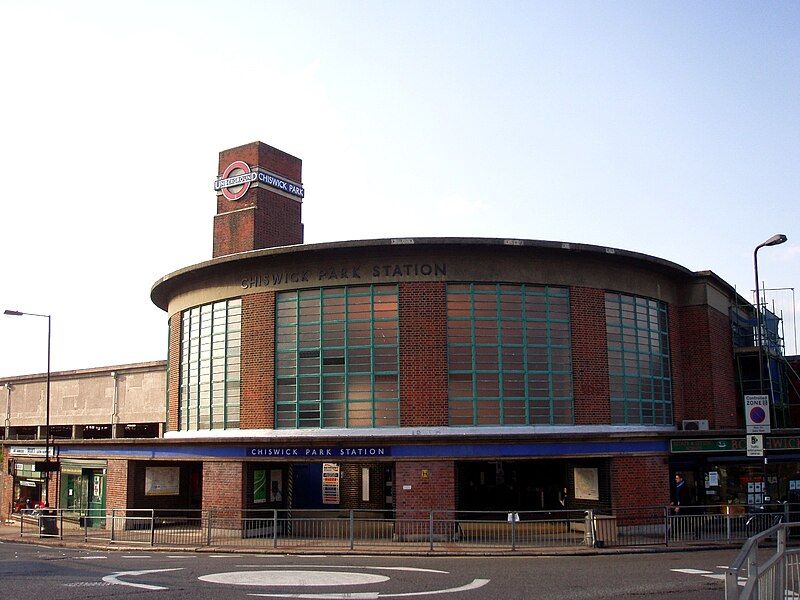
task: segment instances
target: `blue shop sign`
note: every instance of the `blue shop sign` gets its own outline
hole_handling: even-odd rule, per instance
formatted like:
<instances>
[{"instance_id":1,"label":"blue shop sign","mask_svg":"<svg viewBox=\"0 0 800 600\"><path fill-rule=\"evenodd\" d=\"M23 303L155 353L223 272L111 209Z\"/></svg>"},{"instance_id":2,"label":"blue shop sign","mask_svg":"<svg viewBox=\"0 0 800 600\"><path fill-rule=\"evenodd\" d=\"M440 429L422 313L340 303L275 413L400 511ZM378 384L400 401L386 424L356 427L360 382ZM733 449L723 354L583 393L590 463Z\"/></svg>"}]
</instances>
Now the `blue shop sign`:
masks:
<instances>
[{"instance_id":1,"label":"blue shop sign","mask_svg":"<svg viewBox=\"0 0 800 600\"><path fill-rule=\"evenodd\" d=\"M384 447L359 446L353 447L309 447L287 448L268 446L246 448L246 456L252 458L321 458L326 459L331 458L373 458L391 456L390 448Z\"/></svg>"}]
</instances>

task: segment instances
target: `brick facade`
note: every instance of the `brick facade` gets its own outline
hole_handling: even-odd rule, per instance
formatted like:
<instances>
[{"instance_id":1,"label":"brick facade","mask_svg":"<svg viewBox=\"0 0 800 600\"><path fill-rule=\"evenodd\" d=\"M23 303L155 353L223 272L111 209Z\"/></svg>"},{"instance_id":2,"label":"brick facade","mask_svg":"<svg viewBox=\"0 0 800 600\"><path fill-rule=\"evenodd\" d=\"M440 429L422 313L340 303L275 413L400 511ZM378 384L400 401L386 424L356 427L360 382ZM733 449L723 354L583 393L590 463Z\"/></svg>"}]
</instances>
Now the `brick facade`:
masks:
<instances>
[{"instance_id":1,"label":"brick facade","mask_svg":"<svg viewBox=\"0 0 800 600\"><path fill-rule=\"evenodd\" d=\"M131 487L129 484L130 475L129 464L128 460L110 459L107 461L106 490L106 506L108 510L117 509L123 509L132 505L131 498Z\"/></svg>"},{"instance_id":2,"label":"brick facade","mask_svg":"<svg viewBox=\"0 0 800 600\"><path fill-rule=\"evenodd\" d=\"M275 292L266 292L242 297L241 424L241 429L251 429L274 428L275 408L274 388L275 384L275 363L274 359L275 337Z\"/></svg>"},{"instance_id":3,"label":"brick facade","mask_svg":"<svg viewBox=\"0 0 800 600\"><path fill-rule=\"evenodd\" d=\"M667 316L668 322L670 361L671 374L672 380L673 422L680 423L679 416L686 414L686 408L684 392L684 380L683 347L681 325L682 321L679 309L673 305L667 305L668 312Z\"/></svg>"},{"instance_id":4,"label":"brick facade","mask_svg":"<svg viewBox=\"0 0 800 600\"><path fill-rule=\"evenodd\" d=\"M573 385L575 408L575 425L610 424L610 388L608 372L608 361L605 313L605 294L603 290L580 287L571 287L570 292L570 313L572 334Z\"/></svg>"},{"instance_id":5,"label":"brick facade","mask_svg":"<svg viewBox=\"0 0 800 600\"><path fill-rule=\"evenodd\" d=\"M395 479L396 509L408 518L410 512L423 510L452 511L456 509L455 496L455 461L405 461L395 463ZM411 489L403 489L409 485Z\"/></svg>"},{"instance_id":6,"label":"brick facade","mask_svg":"<svg viewBox=\"0 0 800 600\"><path fill-rule=\"evenodd\" d=\"M737 427L736 406L735 368L732 350L732 336L730 322L727 316L706 305L680 307L676 309L680 331L680 375L683 381L681 401L675 405L675 419L678 424L685 419L708 419L711 429L733 428Z\"/></svg>"},{"instance_id":7,"label":"brick facade","mask_svg":"<svg viewBox=\"0 0 800 600\"><path fill-rule=\"evenodd\" d=\"M266 248L303 243L302 206L300 199L287 197L266 187L256 187L252 183L249 190L240 200L230 201L221 194L217 196L217 214L214 221L213 257ZM298 183L302 183L302 160L260 142L254 143L224 151L219 154L219 173L222 174L229 164L237 160L243 161L252 167L257 166Z\"/></svg>"},{"instance_id":8,"label":"brick facade","mask_svg":"<svg viewBox=\"0 0 800 600\"><path fill-rule=\"evenodd\" d=\"M340 465L341 472L340 493L340 501L339 508L343 509L364 510L384 510L386 506L386 469L382 463L346 463ZM369 477L368 500L363 500L363 488L362 471L365 468L369 469ZM378 514L373 513L373 516L378 517Z\"/></svg>"},{"instance_id":9,"label":"brick facade","mask_svg":"<svg viewBox=\"0 0 800 600\"><path fill-rule=\"evenodd\" d=\"M611 480L612 506L621 508L634 507L664 507L669 504L670 494L670 486L668 462L667 456L618 456L611 459Z\"/></svg>"},{"instance_id":10,"label":"brick facade","mask_svg":"<svg viewBox=\"0 0 800 600\"><path fill-rule=\"evenodd\" d=\"M0 475L0 485L3 485L0 489L0 519L5 520L9 520L15 498L13 496L14 491L13 484L13 475L10 474L10 465L11 459L4 455L4 463L2 466L2 475Z\"/></svg>"},{"instance_id":11,"label":"brick facade","mask_svg":"<svg viewBox=\"0 0 800 600\"><path fill-rule=\"evenodd\" d=\"M243 463L235 461L204 461L202 477L203 484L202 495L202 510L216 510L230 513L231 509L237 509L244 506L245 473Z\"/></svg>"},{"instance_id":12,"label":"brick facade","mask_svg":"<svg viewBox=\"0 0 800 600\"><path fill-rule=\"evenodd\" d=\"M446 312L446 288L444 283L434 282L430 283L404 283L399 285L399 333L401 425L409 427L418 426L446 426L448 422L448 394Z\"/></svg>"}]
</instances>

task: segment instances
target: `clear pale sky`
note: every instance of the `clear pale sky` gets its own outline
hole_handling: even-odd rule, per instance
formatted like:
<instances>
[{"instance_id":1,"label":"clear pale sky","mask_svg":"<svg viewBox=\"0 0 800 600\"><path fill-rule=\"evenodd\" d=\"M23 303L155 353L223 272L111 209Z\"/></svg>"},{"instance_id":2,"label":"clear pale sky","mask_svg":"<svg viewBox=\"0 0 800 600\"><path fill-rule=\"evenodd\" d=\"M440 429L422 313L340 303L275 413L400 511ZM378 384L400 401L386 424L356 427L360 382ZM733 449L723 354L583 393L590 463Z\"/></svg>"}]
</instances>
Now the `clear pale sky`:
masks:
<instances>
[{"instance_id":1,"label":"clear pale sky","mask_svg":"<svg viewBox=\"0 0 800 600\"><path fill-rule=\"evenodd\" d=\"M52 367L54 371L166 359L167 316L149 301L150 285L169 272L210 258L218 151L259 139L303 159L305 236L308 243L382 237L443 236L508 237L592 243L651 254L697 270L713 270L751 299L754 247L778 231L789 235L789 243L759 251L760 276L768 288L800 286L800 2L785 2L285 2L35 2L0 0L0 178L3 187L0 238L0 307L53 315ZM0 376L42 372L46 369L46 320L0 316ZM791 292L775 292L776 309L784 312L788 353L795 354Z\"/></svg>"}]
</instances>

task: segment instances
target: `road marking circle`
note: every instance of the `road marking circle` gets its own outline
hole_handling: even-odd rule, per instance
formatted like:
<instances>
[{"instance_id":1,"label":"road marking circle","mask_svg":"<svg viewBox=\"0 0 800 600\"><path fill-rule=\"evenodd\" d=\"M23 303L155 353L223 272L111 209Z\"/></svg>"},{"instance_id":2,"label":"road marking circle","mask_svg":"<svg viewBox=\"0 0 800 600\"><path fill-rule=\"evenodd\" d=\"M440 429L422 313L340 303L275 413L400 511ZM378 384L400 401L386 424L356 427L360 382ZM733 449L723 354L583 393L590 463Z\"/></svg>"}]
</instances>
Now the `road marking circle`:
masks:
<instances>
[{"instance_id":1,"label":"road marking circle","mask_svg":"<svg viewBox=\"0 0 800 600\"><path fill-rule=\"evenodd\" d=\"M304 587L362 585L380 583L390 580L387 576L365 573L339 572L332 572L301 570L266 570L264 571L240 571L210 574L199 577L200 581L231 585L260 586L289 586Z\"/></svg>"}]
</instances>

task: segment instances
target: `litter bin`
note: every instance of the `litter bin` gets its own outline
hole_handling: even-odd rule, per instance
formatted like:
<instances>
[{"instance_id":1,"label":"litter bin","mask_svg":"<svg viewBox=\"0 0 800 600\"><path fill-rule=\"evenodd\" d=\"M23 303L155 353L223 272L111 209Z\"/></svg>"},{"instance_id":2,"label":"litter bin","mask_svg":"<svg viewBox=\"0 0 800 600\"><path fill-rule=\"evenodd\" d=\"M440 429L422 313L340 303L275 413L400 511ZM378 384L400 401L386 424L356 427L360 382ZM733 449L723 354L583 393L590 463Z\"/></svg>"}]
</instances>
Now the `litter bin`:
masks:
<instances>
[{"instance_id":1,"label":"litter bin","mask_svg":"<svg viewBox=\"0 0 800 600\"><path fill-rule=\"evenodd\" d=\"M605 547L617 544L618 529L617 528L617 520L615 516L595 515L594 517L595 547Z\"/></svg>"},{"instance_id":2,"label":"litter bin","mask_svg":"<svg viewBox=\"0 0 800 600\"><path fill-rule=\"evenodd\" d=\"M40 537L45 537L58 536L58 524L56 510L50 510L44 509L39 517Z\"/></svg>"}]
</instances>

